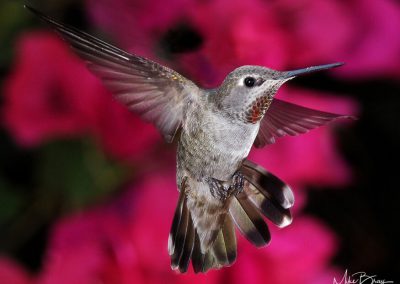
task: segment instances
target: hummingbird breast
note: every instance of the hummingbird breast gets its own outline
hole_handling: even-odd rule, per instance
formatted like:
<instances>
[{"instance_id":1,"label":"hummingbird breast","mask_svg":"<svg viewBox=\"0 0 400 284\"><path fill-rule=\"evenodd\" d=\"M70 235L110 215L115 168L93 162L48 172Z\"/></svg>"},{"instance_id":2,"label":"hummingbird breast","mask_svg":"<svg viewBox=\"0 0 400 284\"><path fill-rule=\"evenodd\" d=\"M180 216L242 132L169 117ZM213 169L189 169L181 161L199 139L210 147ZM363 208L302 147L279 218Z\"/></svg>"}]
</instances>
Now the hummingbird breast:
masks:
<instances>
[{"instance_id":1,"label":"hummingbird breast","mask_svg":"<svg viewBox=\"0 0 400 284\"><path fill-rule=\"evenodd\" d=\"M259 127L259 123L255 124L247 123L224 116L217 112L211 109L194 108L187 114L187 118L184 123L178 148L178 172L183 170L193 178L199 181L209 177L223 181L229 180L239 167L241 163L248 155L257 134Z\"/></svg>"}]
</instances>

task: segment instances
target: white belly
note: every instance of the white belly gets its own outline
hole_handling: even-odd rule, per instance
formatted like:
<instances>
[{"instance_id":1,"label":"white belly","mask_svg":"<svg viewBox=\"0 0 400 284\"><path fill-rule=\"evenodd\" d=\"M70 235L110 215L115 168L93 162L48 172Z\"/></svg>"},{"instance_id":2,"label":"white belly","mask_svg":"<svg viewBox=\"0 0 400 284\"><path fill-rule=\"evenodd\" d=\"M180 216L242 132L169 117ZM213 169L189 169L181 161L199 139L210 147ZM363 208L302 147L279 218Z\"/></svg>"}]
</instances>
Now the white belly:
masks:
<instances>
[{"instance_id":1,"label":"white belly","mask_svg":"<svg viewBox=\"0 0 400 284\"><path fill-rule=\"evenodd\" d=\"M205 113L202 118L185 125L182 134L181 139L179 163L185 171L189 172L191 176L197 179L201 179L205 177L211 177L220 180L229 180L233 174L237 171L240 164L248 155L259 129L259 124L249 124L238 122L233 122L226 118L216 114Z\"/></svg>"}]
</instances>

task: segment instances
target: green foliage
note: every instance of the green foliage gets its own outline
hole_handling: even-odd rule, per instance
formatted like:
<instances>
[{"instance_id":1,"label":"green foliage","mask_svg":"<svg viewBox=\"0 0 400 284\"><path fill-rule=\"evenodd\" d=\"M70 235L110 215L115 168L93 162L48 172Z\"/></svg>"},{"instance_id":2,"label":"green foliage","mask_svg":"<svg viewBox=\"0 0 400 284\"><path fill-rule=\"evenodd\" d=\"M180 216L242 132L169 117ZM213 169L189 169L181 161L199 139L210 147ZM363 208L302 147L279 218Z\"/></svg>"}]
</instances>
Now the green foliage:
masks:
<instances>
[{"instance_id":1,"label":"green foliage","mask_svg":"<svg viewBox=\"0 0 400 284\"><path fill-rule=\"evenodd\" d=\"M0 67L5 68L9 64L12 57L12 53L14 48L15 47L10 45L15 42L16 37L22 30L27 28L31 24L30 21L31 17L23 8L22 10L23 3L19 1L9 1L7 0L0 2Z\"/></svg>"},{"instance_id":2,"label":"green foliage","mask_svg":"<svg viewBox=\"0 0 400 284\"><path fill-rule=\"evenodd\" d=\"M22 198L18 192L16 191L12 191L12 186L8 184L7 183L3 177L0 177L0 204L1 202L0 209L0 224L4 224L14 216L17 214L18 210L20 210L22 203Z\"/></svg>"},{"instance_id":3,"label":"green foliage","mask_svg":"<svg viewBox=\"0 0 400 284\"><path fill-rule=\"evenodd\" d=\"M37 172L38 182L41 191L45 192L51 195L62 196L64 200L63 204L68 209L80 208L103 197L113 191L125 177L125 172L121 167L107 159L103 153L86 140L73 140L69 141L58 141L47 145L40 150Z\"/></svg>"},{"instance_id":4,"label":"green foliage","mask_svg":"<svg viewBox=\"0 0 400 284\"><path fill-rule=\"evenodd\" d=\"M60 216L72 211L76 211L104 199L114 193L126 179L128 170L115 162L107 158L93 142L87 139L82 139L55 141L32 150L28 151L19 148L3 136L0 148L1 160L0 161L0 231L4 232L0 236L0 251L13 254L17 252L36 234L44 227L51 226L52 222ZM33 172L32 176L27 175L26 172Z\"/></svg>"}]
</instances>

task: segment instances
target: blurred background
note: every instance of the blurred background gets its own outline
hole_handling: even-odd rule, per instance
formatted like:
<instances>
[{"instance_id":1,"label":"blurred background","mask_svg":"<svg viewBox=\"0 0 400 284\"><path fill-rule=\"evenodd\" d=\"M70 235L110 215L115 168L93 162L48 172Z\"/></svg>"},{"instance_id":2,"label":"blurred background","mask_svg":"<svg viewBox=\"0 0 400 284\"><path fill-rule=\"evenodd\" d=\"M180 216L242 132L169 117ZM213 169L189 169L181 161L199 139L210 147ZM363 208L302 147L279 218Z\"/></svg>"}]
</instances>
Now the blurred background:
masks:
<instances>
[{"instance_id":1,"label":"blurred background","mask_svg":"<svg viewBox=\"0 0 400 284\"><path fill-rule=\"evenodd\" d=\"M165 64L205 87L217 86L232 69L242 65L254 64L284 70L340 61L347 63L343 67L293 80L278 92L278 98L321 110L359 116L356 122L337 122L299 137L284 138L264 149L252 151L250 157L290 184L295 192L294 223L283 229L272 228L272 242L267 248L256 249L239 236L238 259L232 267L195 276L192 270L183 276L171 271L167 251L167 238L178 195L175 183L175 144L165 144L153 126L145 123L113 100L111 95L49 27L24 9L22 1L0 0L0 284L48 283L195 283L332 283L334 278L341 280L346 269L351 273L363 271L380 279L396 281L400 270L398 216L399 187L398 183L400 132L400 35L400 2L392 0L246 0L169 0L95 0L29 1L30 5L58 20L70 24L130 51Z\"/></svg>"}]
</instances>

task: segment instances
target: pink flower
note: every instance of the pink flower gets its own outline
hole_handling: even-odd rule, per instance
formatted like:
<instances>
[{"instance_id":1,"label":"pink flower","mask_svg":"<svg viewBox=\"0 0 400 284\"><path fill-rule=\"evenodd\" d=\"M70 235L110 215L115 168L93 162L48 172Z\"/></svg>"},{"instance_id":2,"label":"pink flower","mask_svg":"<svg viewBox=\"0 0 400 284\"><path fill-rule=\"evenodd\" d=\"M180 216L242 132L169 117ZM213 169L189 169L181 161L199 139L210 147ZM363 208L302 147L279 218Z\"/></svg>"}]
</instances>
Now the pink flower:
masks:
<instances>
[{"instance_id":1,"label":"pink flower","mask_svg":"<svg viewBox=\"0 0 400 284\"><path fill-rule=\"evenodd\" d=\"M274 1L251 0L244 2L239 0L195 1L173 0L169 2L169 10L157 1L125 0L114 1L106 0L97 1L87 0L88 11L96 23L111 34L127 48L143 55L154 57L150 50L156 50L163 34L181 22L189 23L204 37L204 46L199 52L183 56L180 63L184 66L184 71L206 85L215 85L220 83L225 75L237 66L250 64L263 65L278 69L283 69L344 60L348 64L337 72L349 77L384 76L399 76L399 69L396 63L400 53L400 41L397 36L396 27L400 25L400 7L391 0L370 0L366 1L354 0L343 2L331 0L326 1L308 0L296 1L292 0ZM199 75L198 69L204 69Z\"/></svg>"},{"instance_id":2,"label":"pink flower","mask_svg":"<svg viewBox=\"0 0 400 284\"><path fill-rule=\"evenodd\" d=\"M127 108L113 99L111 94L107 92L100 97L96 109L96 119L92 129L94 132L95 136L99 138L106 152L119 159L124 161L128 161L140 159L148 159L148 154L154 149L157 142L162 143L162 138L154 126L149 123L145 123L138 115L130 113ZM92 94L97 96L100 94Z\"/></svg>"},{"instance_id":3,"label":"pink flower","mask_svg":"<svg viewBox=\"0 0 400 284\"><path fill-rule=\"evenodd\" d=\"M238 65L249 64L265 65L278 69L305 66L326 62L343 61L347 63L344 67L337 70L338 74L355 77L398 76L400 71L397 64L400 56L400 40L398 36L396 27L400 25L400 7L397 3L387 0L371 0L365 1L355 0L343 2L334 1L300 0L267 1L253 0L249 2L220 0L218 1L199 2L195 9L191 10L192 20L205 37L205 45L201 53L215 69L220 70L223 75ZM221 47L226 47L221 53Z\"/></svg>"},{"instance_id":4,"label":"pink flower","mask_svg":"<svg viewBox=\"0 0 400 284\"><path fill-rule=\"evenodd\" d=\"M273 1L250 0L245 2L241 1L236 1L218 0L220 1L197 1L189 12L191 20L204 37L204 46L198 53L184 57L189 63L184 65L189 74L197 74L193 69L198 68L198 64L192 64L200 59L211 65L211 69L217 70L211 82L209 77L199 77L204 83L219 84L227 73L236 67L250 64L267 66L281 70L286 70L294 67L303 67L328 62L343 61L348 64L336 72L350 76L369 76L398 74L399 69L395 64L400 53L400 41L396 35L396 23L400 24L400 7L391 1L379 0L360 1L356 0L343 2L307 0L295 1L291 0Z\"/></svg>"},{"instance_id":5,"label":"pink flower","mask_svg":"<svg viewBox=\"0 0 400 284\"><path fill-rule=\"evenodd\" d=\"M29 278L31 278L26 271L25 271L14 262L4 257L0 257L0 277L1 283L12 284L29 284L34 282Z\"/></svg>"},{"instance_id":6,"label":"pink flower","mask_svg":"<svg viewBox=\"0 0 400 284\"><path fill-rule=\"evenodd\" d=\"M46 141L57 138L77 137L86 134L91 134L102 143L107 152L119 158L128 159L147 154L143 149L150 149L159 136L154 127L141 121L113 99L111 94L107 92L98 79L91 74L84 65L67 47L60 39L53 35L47 33L35 32L23 36L17 45L16 61L14 69L6 82L4 92L5 96L4 117L5 124L17 141L23 146L35 146Z\"/></svg>"},{"instance_id":7,"label":"pink flower","mask_svg":"<svg viewBox=\"0 0 400 284\"><path fill-rule=\"evenodd\" d=\"M86 98L81 94L94 92L92 87L89 91L87 81L94 78L88 77L83 65L74 57L69 52L62 42L53 36L43 33L36 33L24 35L17 44L16 60L13 72L6 81L4 93L5 97L4 117L6 125L20 144L28 146L37 145L43 141L56 137L66 137L80 135L88 128L89 120L81 115L85 108L89 109L85 104Z\"/></svg>"},{"instance_id":8,"label":"pink flower","mask_svg":"<svg viewBox=\"0 0 400 284\"><path fill-rule=\"evenodd\" d=\"M186 10L192 6L192 2L185 0L173 0L168 2L168 7L166 10L165 2L160 0L144 1L118 0L119 1L99 0L86 0L87 11L96 23L106 31L125 48L133 49L143 55L152 57L151 48L156 45L159 39L173 24L177 24L179 20L183 18Z\"/></svg>"},{"instance_id":9,"label":"pink flower","mask_svg":"<svg viewBox=\"0 0 400 284\"><path fill-rule=\"evenodd\" d=\"M206 276L181 276L170 270L169 258L166 247L169 230L178 193L175 186L174 176L172 172L167 175L163 174L148 177L130 190L111 203L68 218L59 223L53 232L45 261L45 268L37 279L40 284L67 283L135 283L149 283L172 282L177 283L191 279L195 283L205 278L209 280L216 279L217 275L212 273Z\"/></svg>"},{"instance_id":10,"label":"pink flower","mask_svg":"<svg viewBox=\"0 0 400 284\"><path fill-rule=\"evenodd\" d=\"M271 243L268 248L256 249L246 241L240 242L239 251L239 256L236 265L229 269L232 273L231 277L238 283L271 283L275 284L286 283L317 283L316 281L324 275L328 280L332 275L331 282L333 279L333 275L329 266L329 262L336 250L337 246L336 240L331 232L323 225L310 217L295 218L294 223L285 229L273 230Z\"/></svg>"},{"instance_id":11,"label":"pink flower","mask_svg":"<svg viewBox=\"0 0 400 284\"><path fill-rule=\"evenodd\" d=\"M196 275L190 270L186 275L180 275L170 269L170 262L167 250L167 239L178 195L175 184L173 173L169 171L148 176L108 205L103 205L86 212L68 218L58 224L53 232L45 261L45 268L38 278L40 284L65 283L166 283L216 283L222 281L233 283L242 283L246 278L248 283L309 283L325 274L332 275L328 263L336 248L336 241L331 232L318 222L309 217L296 218L294 224L286 229L272 231L273 237L271 245L263 249L256 248L239 236L238 260L232 267L210 272L205 275Z\"/></svg>"},{"instance_id":12,"label":"pink flower","mask_svg":"<svg viewBox=\"0 0 400 284\"><path fill-rule=\"evenodd\" d=\"M351 36L351 41L347 44L347 48L343 49L340 55L347 64L346 68L342 68L341 70L337 70L338 74L348 77L359 78L367 77L370 78L381 76L400 77L400 69L398 63L400 60L400 40L397 27L400 26L400 6L396 1L384 0L369 0L365 1L359 0L353 0L347 7L347 11L354 27L355 27Z\"/></svg>"}]
</instances>

